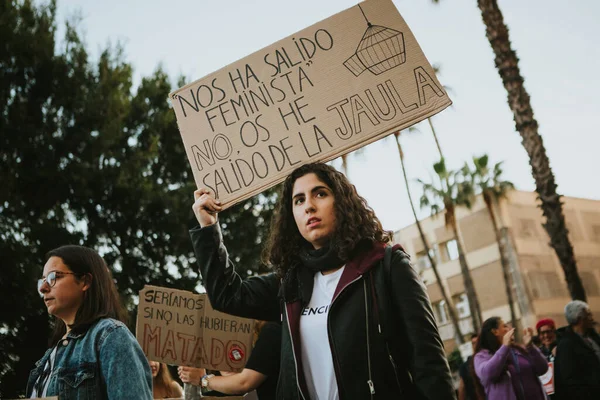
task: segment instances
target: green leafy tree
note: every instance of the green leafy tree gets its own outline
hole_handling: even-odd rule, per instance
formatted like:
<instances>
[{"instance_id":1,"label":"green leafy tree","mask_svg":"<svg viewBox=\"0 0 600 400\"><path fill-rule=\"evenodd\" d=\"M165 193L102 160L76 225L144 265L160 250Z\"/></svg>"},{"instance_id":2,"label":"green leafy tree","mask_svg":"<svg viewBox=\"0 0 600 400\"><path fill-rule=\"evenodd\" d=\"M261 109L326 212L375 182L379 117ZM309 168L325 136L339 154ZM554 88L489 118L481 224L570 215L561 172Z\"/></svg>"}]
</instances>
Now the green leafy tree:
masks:
<instances>
[{"instance_id":1,"label":"green leafy tree","mask_svg":"<svg viewBox=\"0 0 600 400\"><path fill-rule=\"evenodd\" d=\"M466 206L470 208L472 196L468 189L468 182L461 181L460 176L456 171L447 171L444 159L442 159L433 166L438 182L434 183L430 183L417 179L422 186L423 192L420 201L421 208L430 210L433 217L437 216L443 209L445 220L445 226L452 229L456 242L459 255L459 261L465 289L468 298L474 331L479 331L482 322L481 313L481 309L469 268L467 262L456 218L456 207L461 206Z\"/></svg>"},{"instance_id":2,"label":"green leafy tree","mask_svg":"<svg viewBox=\"0 0 600 400\"><path fill-rule=\"evenodd\" d=\"M132 86L132 68L125 60L123 48L106 49L96 62L90 61L84 44L80 41L76 23L68 24L64 40L56 40L56 3L38 4L25 0L0 2L0 156L0 248L3 264L0 293L4 310L0 317L0 398L11 398L23 394L29 371L45 351L52 321L36 291L36 280L41 276L45 252L65 244L78 244L95 248L104 256L112 270L124 302L135 315L135 296L146 283L192 290L200 283L187 230L196 224L191 208L195 186L168 97L172 89L169 78L160 68L151 76L143 78L137 89ZM243 275L266 271L260 260L260 244L265 236L276 195L269 191L229 209L220 216L226 242Z\"/></svg>"}]
</instances>

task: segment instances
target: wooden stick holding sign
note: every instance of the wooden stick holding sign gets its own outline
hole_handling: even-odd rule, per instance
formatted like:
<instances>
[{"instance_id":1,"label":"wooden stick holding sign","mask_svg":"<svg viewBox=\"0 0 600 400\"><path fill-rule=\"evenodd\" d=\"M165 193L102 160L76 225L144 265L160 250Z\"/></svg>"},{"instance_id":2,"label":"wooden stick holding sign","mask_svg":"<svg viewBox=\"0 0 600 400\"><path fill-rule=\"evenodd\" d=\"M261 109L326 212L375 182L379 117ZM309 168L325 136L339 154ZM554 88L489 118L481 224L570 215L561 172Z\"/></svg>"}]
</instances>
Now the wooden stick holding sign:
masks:
<instances>
[{"instance_id":1,"label":"wooden stick holding sign","mask_svg":"<svg viewBox=\"0 0 600 400\"><path fill-rule=\"evenodd\" d=\"M390 0L371 0L350 8L252 54L170 94L180 131L197 186L209 188L225 208L259 193L283 180L292 170L305 163L331 160L414 124L439 112L449 106L451 102L409 28Z\"/></svg>"},{"instance_id":2,"label":"wooden stick holding sign","mask_svg":"<svg viewBox=\"0 0 600 400\"><path fill-rule=\"evenodd\" d=\"M211 306L206 294L197 294L187 291L147 285L140 291L136 331L136 337L148 359L174 365L191 366L208 369L239 372L243 369L251 352L254 333L254 320L236 317L216 311Z\"/></svg>"}]
</instances>

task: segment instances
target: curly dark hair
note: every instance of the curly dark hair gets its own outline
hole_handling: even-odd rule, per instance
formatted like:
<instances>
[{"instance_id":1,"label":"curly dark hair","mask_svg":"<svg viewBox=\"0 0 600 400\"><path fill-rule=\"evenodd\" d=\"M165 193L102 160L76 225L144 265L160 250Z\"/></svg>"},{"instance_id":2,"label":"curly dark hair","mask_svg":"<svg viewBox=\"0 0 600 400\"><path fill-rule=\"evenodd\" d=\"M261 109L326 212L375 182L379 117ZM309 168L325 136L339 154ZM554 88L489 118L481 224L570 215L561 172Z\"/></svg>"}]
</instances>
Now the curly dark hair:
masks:
<instances>
[{"instance_id":1,"label":"curly dark hair","mask_svg":"<svg viewBox=\"0 0 600 400\"><path fill-rule=\"evenodd\" d=\"M383 230L382 224L368 205L366 200L357 193L355 186L350 183L346 176L327 164L321 163L311 163L302 166L293 171L284 181L280 194L278 203L271 224L270 235L263 254L263 260L276 268L279 275L283 277L289 269L300 262L299 253L302 249L310 248L308 243L300 234L293 215L292 204L293 187L296 180L305 175L313 173L332 190L334 198L334 205L336 220L336 228L330 243L336 249L338 257L342 260L349 260L360 247L372 245L377 242L388 243L392 241L393 236L392 232Z\"/></svg>"}]
</instances>

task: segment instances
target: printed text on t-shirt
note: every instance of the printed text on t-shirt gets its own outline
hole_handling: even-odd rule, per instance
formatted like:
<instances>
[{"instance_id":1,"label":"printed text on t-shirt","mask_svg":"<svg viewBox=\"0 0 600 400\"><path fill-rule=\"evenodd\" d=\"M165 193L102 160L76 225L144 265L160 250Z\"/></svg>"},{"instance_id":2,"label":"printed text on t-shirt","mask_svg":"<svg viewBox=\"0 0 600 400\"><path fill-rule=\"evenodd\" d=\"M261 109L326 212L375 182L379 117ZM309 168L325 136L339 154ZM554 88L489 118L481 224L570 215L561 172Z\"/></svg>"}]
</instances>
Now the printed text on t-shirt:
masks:
<instances>
[{"instance_id":1,"label":"printed text on t-shirt","mask_svg":"<svg viewBox=\"0 0 600 400\"><path fill-rule=\"evenodd\" d=\"M308 307L303 309L302 314L303 316L319 314L324 314L328 312L329 306L330 305L325 305L327 306L313 307Z\"/></svg>"}]
</instances>

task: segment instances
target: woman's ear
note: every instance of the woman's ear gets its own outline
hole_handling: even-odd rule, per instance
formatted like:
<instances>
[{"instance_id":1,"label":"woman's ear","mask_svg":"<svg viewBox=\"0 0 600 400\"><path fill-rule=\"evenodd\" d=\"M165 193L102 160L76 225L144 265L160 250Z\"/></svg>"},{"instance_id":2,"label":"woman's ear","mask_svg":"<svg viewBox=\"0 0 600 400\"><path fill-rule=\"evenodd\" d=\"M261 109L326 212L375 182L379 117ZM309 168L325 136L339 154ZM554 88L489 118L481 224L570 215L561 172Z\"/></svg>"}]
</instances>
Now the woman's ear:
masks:
<instances>
[{"instance_id":1,"label":"woman's ear","mask_svg":"<svg viewBox=\"0 0 600 400\"><path fill-rule=\"evenodd\" d=\"M90 273L86 273L83 277L82 280L84 284L84 285L82 288L83 291L87 291L91 286L93 278L93 277Z\"/></svg>"}]
</instances>

